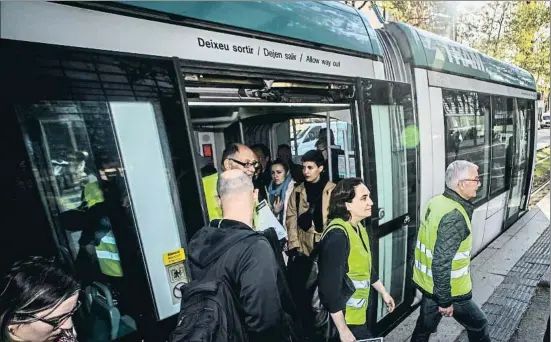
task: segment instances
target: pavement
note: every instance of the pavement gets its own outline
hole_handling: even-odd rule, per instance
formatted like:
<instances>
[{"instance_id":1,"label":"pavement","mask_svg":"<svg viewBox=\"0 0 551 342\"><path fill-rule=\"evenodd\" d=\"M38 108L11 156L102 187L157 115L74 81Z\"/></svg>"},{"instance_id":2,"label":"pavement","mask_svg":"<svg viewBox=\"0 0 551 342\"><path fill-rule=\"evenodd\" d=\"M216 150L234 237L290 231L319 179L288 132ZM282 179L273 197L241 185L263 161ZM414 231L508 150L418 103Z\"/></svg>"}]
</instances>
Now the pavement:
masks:
<instances>
[{"instance_id":1,"label":"pavement","mask_svg":"<svg viewBox=\"0 0 551 342\"><path fill-rule=\"evenodd\" d=\"M549 287L538 286L535 294L528 309L520 323L517 330L511 339L510 342L542 341L547 326L547 322L550 312L549 303L550 305L550 292ZM549 281L549 273L545 276Z\"/></svg>"},{"instance_id":2,"label":"pavement","mask_svg":"<svg viewBox=\"0 0 551 342\"><path fill-rule=\"evenodd\" d=\"M536 295L538 282L548 272L550 264L550 254L551 232L549 227L550 223L550 194L536 205L511 227L495 240L483 251L474 258L471 264L471 272L473 283L473 299L488 315L490 334L493 342L510 342L531 304L531 300ZM464 328L452 318L443 318L438 327L438 331L432 335L430 341L435 342L468 341ZM409 341L419 314L418 308L385 337L385 341L394 342ZM521 341L539 341L527 339Z\"/></svg>"}]
</instances>

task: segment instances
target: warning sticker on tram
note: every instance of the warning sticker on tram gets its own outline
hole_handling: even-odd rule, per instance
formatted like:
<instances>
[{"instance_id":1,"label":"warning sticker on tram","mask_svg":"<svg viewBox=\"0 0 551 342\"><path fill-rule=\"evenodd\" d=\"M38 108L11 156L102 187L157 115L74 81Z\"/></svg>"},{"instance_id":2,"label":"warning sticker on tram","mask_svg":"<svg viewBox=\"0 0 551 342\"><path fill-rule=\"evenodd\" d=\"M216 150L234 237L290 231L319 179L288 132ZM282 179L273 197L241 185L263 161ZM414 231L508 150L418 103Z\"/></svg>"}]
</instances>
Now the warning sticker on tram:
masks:
<instances>
[{"instance_id":1,"label":"warning sticker on tram","mask_svg":"<svg viewBox=\"0 0 551 342\"><path fill-rule=\"evenodd\" d=\"M173 264L185 260L185 255L184 250L185 249L181 248L180 249L163 254L163 257L165 266Z\"/></svg>"}]
</instances>

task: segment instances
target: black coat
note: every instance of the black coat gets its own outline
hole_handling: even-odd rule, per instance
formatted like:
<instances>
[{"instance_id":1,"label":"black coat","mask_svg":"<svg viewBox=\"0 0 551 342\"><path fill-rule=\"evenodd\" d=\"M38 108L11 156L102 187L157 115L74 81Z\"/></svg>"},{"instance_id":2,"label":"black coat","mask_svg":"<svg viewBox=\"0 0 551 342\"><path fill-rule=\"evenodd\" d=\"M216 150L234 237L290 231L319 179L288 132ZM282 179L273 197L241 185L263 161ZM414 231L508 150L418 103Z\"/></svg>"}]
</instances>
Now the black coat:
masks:
<instances>
[{"instance_id":1,"label":"black coat","mask_svg":"<svg viewBox=\"0 0 551 342\"><path fill-rule=\"evenodd\" d=\"M420 290L426 296L436 301L440 307L446 308L453 304L454 301L468 300L472 298L472 291L466 294L461 296L452 297L450 281L452 261L462 241L466 239L470 233L466 220L459 210L456 209L443 216L439 224L437 237L433 255L432 270L434 285L433 294L426 293L420 286ZM444 196L457 202L464 208L470 221L472 219L474 208L473 204L469 201L463 199L455 192L447 188L445 189Z\"/></svg>"},{"instance_id":2,"label":"black coat","mask_svg":"<svg viewBox=\"0 0 551 342\"><path fill-rule=\"evenodd\" d=\"M223 278L233 287L245 314L244 321L248 328L251 341L299 341L295 338L291 339L293 328L293 321L297 319L297 315L292 306L292 301L287 289L285 276L277 262L274 252L267 239L261 234L255 232L244 223L236 221L225 220L213 220L210 225L201 229L194 235L189 244L190 253L189 255L191 272L193 279L201 279L209 272L213 272ZM249 237L256 234L260 235L258 239L253 239ZM243 239L247 239L246 243L240 243Z\"/></svg>"}]
</instances>

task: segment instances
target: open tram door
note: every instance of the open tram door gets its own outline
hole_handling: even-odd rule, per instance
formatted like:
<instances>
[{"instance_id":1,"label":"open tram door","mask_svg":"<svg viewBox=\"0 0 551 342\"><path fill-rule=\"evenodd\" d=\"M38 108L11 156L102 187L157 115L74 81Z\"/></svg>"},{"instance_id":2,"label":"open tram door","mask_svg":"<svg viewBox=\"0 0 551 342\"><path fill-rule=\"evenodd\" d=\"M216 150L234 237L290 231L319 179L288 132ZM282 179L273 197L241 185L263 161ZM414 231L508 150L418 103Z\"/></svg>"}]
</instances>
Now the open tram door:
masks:
<instances>
[{"instance_id":1,"label":"open tram door","mask_svg":"<svg viewBox=\"0 0 551 342\"><path fill-rule=\"evenodd\" d=\"M418 194L419 190L418 163L419 142L417 117L413 107L411 85L407 83L362 79L358 79L359 127L361 133L362 147L364 157L365 181L370 187L374 203L373 216L370 221L370 236L372 248L372 259L380 279L395 301L396 307L395 312L389 313L382 299L375 290L371 290L370 324L378 335L387 333L399 322L402 317L410 313L414 292L412 278L415 244L417 237L418 215Z\"/></svg>"},{"instance_id":2,"label":"open tram door","mask_svg":"<svg viewBox=\"0 0 551 342\"><path fill-rule=\"evenodd\" d=\"M81 284L81 307L74 318L79 341L164 341L180 308L180 286L190 280L186 259L187 227L203 226L204 222L203 205L184 96L179 90L181 79L173 60L165 58L148 58L40 44L17 42L2 40L2 53L7 62L2 64L2 82L8 90L3 104L6 114L11 116L11 143L22 148L17 158L28 163L30 171L22 181L34 184L32 196L40 199L34 206L24 208L28 215L45 216L42 222L17 227L30 239L50 235L55 254ZM21 254L34 255L43 251L28 250L24 240L10 241Z\"/></svg>"},{"instance_id":3,"label":"open tram door","mask_svg":"<svg viewBox=\"0 0 551 342\"><path fill-rule=\"evenodd\" d=\"M508 155L509 161L506 166L506 174L505 181L510 189L506 201L506 208L504 224L504 229L508 229L528 209L530 190L530 173L532 169L533 161L530 157L535 158L535 153L532 152L536 145L535 141L537 126L535 110L535 102L532 100L516 98L516 113L512 127L513 131L513 136L509 140Z\"/></svg>"}]
</instances>

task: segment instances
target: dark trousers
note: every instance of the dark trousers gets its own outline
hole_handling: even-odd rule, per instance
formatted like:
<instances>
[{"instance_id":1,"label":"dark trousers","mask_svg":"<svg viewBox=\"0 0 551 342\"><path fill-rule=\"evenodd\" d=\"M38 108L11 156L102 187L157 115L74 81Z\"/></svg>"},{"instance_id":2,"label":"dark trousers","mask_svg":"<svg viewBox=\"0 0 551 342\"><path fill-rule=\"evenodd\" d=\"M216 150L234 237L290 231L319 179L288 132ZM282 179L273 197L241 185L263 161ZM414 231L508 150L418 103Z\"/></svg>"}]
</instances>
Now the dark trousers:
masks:
<instances>
[{"instance_id":1,"label":"dark trousers","mask_svg":"<svg viewBox=\"0 0 551 342\"><path fill-rule=\"evenodd\" d=\"M485 314L472 299L453 303L453 318L467 330L468 336L470 342L490 342L488 327L488 322ZM431 334L435 332L443 316L438 312L438 304L433 300L424 296L422 300L419 317L410 342L428 342Z\"/></svg>"}]
</instances>

